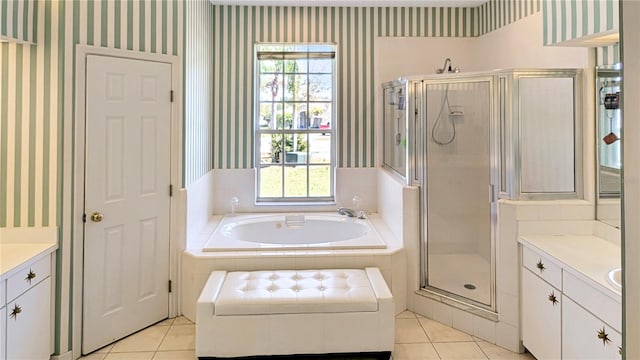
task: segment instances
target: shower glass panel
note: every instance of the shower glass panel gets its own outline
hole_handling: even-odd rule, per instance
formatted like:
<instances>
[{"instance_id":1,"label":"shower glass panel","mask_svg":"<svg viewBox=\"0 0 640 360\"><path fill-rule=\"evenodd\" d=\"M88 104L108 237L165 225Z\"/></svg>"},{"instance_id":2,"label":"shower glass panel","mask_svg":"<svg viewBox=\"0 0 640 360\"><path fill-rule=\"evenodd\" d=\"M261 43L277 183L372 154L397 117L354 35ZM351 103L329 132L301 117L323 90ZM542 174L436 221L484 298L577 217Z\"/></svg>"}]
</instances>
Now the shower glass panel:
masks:
<instances>
[{"instance_id":1,"label":"shower glass panel","mask_svg":"<svg viewBox=\"0 0 640 360\"><path fill-rule=\"evenodd\" d=\"M491 137L492 133L492 88L490 80L469 79L446 83L426 83L426 127L425 131L426 155L425 177L427 189L425 193L427 208L423 213L426 230L427 256L427 289L472 300L478 304L488 308L493 307L493 255L492 226L493 222Z\"/></svg>"}]
</instances>

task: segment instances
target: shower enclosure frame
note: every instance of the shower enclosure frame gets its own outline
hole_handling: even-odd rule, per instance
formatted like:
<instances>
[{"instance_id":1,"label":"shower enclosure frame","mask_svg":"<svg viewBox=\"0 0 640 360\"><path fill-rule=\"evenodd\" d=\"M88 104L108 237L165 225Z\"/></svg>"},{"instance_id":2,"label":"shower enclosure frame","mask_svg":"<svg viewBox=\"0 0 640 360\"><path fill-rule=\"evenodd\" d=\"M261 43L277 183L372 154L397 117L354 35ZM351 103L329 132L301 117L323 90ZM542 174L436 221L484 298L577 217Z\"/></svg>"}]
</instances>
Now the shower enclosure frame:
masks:
<instances>
[{"instance_id":1,"label":"shower enclosure frame","mask_svg":"<svg viewBox=\"0 0 640 360\"><path fill-rule=\"evenodd\" d=\"M497 88L494 75L489 73L456 73L414 77L408 78L409 94L414 101L414 121L408 121L410 132L414 134L414 145L411 163L412 174L409 184L420 187L420 286L418 293L438 301L495 321L498 319L496 311L496 233L498 189L500 189L499 158L499 136L498 119L496 112L498 107L497 100ZM428 245L426 215L426 205L428 200L427 183L427 133L428 127L426 109L427 104L426 97L428 85L472 83L488 83L490 100L489 113L489 131L488 146L489 150L490 182L487 192L490 209L490 302L489 306L460 295L429 286L428 279Z\"/></svg>"},{"instance_id":2,"label":"shower enclosure frame","mask_svg":"<svg viewBox=\"0 0 640 360\"><path fill-rule=\"evenodd\" d=\"M582 158L582 133L581 116L582 71L578 69L518 69L516 70L499 70L483 72L416 76L403 78L407 83L407 127L408 139L406 177L407 184L420 187L420 283L417 293L439 302L494 321L498 321L497 300L496 248L497 244L497 203L499 199L524 200L575 199L583 196ZM489 82L490 112L489 146L490 156L490 183L488 191L490 202L490 276L490 306L428 285L428 245L426 216L428 195L426 190L427 132L428 128L426 110L427 85L432 84L476 82ZM571 135L574 184L573 191L525 192L522 187L521 117L520 80L527 78L573 78L573 131Z\"/></svg>"},{"instance_id":3,"label":"shower enclosure frame","mask_svg":"<svg viewBox=\"0 0 640 360\"><path fill-rule=\"evenodd\" d=\"M496 109L500 128L499 147L499 155L500 186L497 190L499 199L520 200L544 200L577 199L583 198L584 194L582 150L583 146L582 137L583 130L581 120L583 106L582 101L582 69L518 69L516 70L500 70L492 72L496 83ZM520 108L521 103L520 94L520 80L533 78L573 78L573 139L573 171L574 181L572 191L546 191L532 192L523 188L522 164L522 143L523 131L521 125L522 112Z\"/></svg>"}]
</instances>

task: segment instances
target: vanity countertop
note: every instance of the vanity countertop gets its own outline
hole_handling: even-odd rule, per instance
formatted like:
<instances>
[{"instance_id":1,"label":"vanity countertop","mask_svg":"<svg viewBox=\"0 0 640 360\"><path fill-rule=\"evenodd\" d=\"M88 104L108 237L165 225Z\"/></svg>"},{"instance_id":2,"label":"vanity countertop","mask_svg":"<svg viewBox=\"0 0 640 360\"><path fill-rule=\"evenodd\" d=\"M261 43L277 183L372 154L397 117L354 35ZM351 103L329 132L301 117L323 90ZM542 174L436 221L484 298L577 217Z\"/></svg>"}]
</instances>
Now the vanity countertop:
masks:
<instances>
[{"instance_id":1,"label":"vanity countertop","mask_svg":"<svg viewBox=\"0 0 640 360\"><path fill-rule=\"evenodd\" d=\"M44 257L57 249L57 241L56 228L22 228L18 229L0 228L0 281L9 277L19 270L20 266L26 262Z\"/></svg>"},{"instance_id":2,"label":"vanity countertop","mask_svg":"<svg viewBox=\"0 0 640 360\"><path fill-rule=\"evenodd\" d=\"M593 235L520 235L518 242L537 249L554 258L563 265L563 269L590 283L601 292L620 302L622 294L606 281L609 270L621 267L621 250L620 246Z\"/></svg>"}]
</instances>

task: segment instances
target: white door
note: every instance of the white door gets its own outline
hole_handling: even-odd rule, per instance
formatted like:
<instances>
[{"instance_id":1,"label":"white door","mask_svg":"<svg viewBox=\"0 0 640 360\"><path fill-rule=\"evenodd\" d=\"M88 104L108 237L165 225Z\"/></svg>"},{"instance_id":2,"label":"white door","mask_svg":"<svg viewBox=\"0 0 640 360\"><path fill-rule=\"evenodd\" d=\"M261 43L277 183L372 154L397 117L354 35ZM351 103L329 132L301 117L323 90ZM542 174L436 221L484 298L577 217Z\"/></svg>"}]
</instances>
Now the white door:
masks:
<instances>
[{"instance_id":1,"label":"white door","mask_svg":"<svg viewBox=\"0 0 640 360\"><path fill-rule=\"evenodd\" d=\"M83 321L83 353L90 352L167 317L169 304L169 262L170 174L171 64L103 56L89 55L87 59L86 88L86 132L84 265Z\"/></svg>"}]
</instances>

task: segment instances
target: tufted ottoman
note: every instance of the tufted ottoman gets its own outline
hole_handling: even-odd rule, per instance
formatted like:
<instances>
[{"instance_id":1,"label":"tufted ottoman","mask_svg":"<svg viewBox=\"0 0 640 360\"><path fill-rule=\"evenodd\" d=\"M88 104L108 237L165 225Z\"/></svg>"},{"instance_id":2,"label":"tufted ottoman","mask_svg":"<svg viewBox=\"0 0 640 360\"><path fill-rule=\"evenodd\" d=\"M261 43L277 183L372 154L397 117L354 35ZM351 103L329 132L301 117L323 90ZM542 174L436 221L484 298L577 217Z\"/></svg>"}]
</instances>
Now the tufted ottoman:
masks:
<instances>
[{"instance_id":1,"label":"tufted ottoman","mask_svg":"<svg viewBox=\"0 0 640 360\"><path fill-rule=\"evenodd\" d=\"M236 272L214 271L209 278L197 302L196 325L196 354L199 358L216 357L220 358L268 355L367 353L388 359L394 345L394 306L392 296L378 268L363 269L299 270Z\"/></svg>"}]
</instances>

